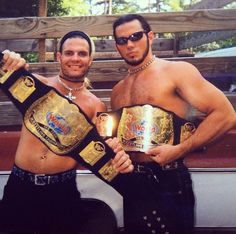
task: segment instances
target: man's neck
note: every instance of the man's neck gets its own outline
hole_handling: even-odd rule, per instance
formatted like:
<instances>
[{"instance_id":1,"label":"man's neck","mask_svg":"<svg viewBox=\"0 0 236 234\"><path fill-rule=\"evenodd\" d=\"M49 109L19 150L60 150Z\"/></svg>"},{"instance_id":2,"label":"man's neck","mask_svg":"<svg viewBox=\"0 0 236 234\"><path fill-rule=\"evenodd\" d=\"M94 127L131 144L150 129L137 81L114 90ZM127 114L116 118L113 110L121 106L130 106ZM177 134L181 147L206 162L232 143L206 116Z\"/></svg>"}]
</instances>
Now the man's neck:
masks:
<instances>
[{"instance_id":1,"label":"man's neck","mask_svg":"<svg viewBox=\"0 0 236 234\"><path fill-rule=\"evenodd\" d=\"M155 60L155 58L156 60L155 55L150 54L152 55L146 57L144 61L140 64L136 66L129 66L129 67L128 71L130 75L138 73L144 70L150 66Z\"/></svg>"}]
</instances>

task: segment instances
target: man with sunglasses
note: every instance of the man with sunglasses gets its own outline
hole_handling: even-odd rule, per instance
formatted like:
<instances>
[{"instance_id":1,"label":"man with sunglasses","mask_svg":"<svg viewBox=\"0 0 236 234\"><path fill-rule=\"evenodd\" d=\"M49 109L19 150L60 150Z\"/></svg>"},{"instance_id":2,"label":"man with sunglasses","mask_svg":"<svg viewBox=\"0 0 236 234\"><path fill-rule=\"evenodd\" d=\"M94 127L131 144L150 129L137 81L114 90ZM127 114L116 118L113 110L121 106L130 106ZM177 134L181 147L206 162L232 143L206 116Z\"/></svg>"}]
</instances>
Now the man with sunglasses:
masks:
<instances>
[{"instance_id":1,"label":"man with sunglasses","mask_svg":"<svg viewBox=\"0 0 236 234\"><path fill-rule=\"evenodd\" d=\"M139 143L137 139L143 139L145 134L152 136L154 131L159 137L151 147L130 154L135 167L134 171L130 176L128 184L132 185L124 199L124 206L125 228L128 233L166 233L190 234L194 224L194 197L190 175L182 160L190 152L206 145L224 134L236 124L236 118L234 109L221 91L205 80L194 66L183 61L175 62L167 61L154 56L151 48L154 38L154 34L151 30L150 26L142 16L134 14L130 14L121 17L113 23L113 32L117 49L128 66L128 74L114 87L111 98L111 106L114 111L122 109L128 113L126 120L126 130L121 133L121 138L124 148L128 141L130 146L135 141ZM205 118L197 128L189 120L189 109L190 105L205 114ZM149 132L145 132L147 118L156 118ZM135 136L137 129L133 126L139 126L144 132L142 136L130 138L128 136ZM153 111L148 113L143 109L147 107ZM150 113L154 113L152 117Z\"/></svg>"}]
</instances>

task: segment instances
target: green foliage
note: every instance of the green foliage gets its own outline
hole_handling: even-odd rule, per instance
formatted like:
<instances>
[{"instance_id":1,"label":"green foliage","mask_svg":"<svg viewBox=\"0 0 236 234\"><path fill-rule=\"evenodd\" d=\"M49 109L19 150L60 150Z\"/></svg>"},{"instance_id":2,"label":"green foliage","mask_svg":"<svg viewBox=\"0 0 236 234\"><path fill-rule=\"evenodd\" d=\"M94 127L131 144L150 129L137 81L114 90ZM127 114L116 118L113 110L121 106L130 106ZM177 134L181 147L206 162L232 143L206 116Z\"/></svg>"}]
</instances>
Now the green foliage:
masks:
<instances>
[{"instance_id":1,"label":"green foliage","mask_svg":"<svg viewBox=\"0 0 236 234\"><path fill-rule=\"evenodd\" d=\"M236 7L236 2L234 1L233 3L229 4L223 8L227 9L235 9Z\"/></svg>"},{"instance_id":2,"label":"green foliage","mask_svg":"<svg viewBox=\"0 0 236 234\"><path fill-rule=\"evenodd\" d=\"M202 0L47 0L47 16L75 16L98 15L107 14L110 12L113 14L138 13L172 11L178 11L187 10L191 6L201 1ZM39 9L39 0L0 0L0 18L3 17L5 18L10 17L18 17L37 16ZM210 43L196 47L193 51L207 51L235 46L236 46L236 37L229 39ZM38 61L38 53L23 53L23 55L28 61L33 62ZM236 8L236 1L223 7L229 9ZM173 36L170 34L164 34L160 36L166 37L168 38Z\"/></svg>"},{"instance_id":3,"label":"green foliage","mask_svg":"<svg viewBox=\"0 0 236 234\"><path fill-rule=\"evenodd\" d=\"M232 47L236 46L236 37L234 37L224 40L217 41L217 42L215 41L211 43L205 44L197 47L192 50L195 52L206 52L215 50L220 49Z\"/></svg>"},{"instance_id":4,"label":"green foliage","mask_svg":"<svg viewBox=\"0 0 236 234\"><path fill-rule=\"evenodd\" d=\"M137 1L127 1L117 0L113 0L113 4L112 11L113 14L126 13L132 13L139 12L141 10L138 4L137 5Z\"/></svg>"},{"instance_id":5,"label":"green foliage","mask_svg":"<svg viewBox=\"0 0 236 234\"><path fill-rule=\"evenodd\" d=\"M161 10L166 11L179 11L183 10L182 5L182 1L178 0L167 0L162 2L160 10L163 11Z\"/></svg>"},{"instance_id":6,"label":"green foliage","mask_svg":"<svg viewBox=\"0 0 236 234\"><path fill-rule=\"evenodd\" d=\"M90 13L93 15L98 15L109 14L109 8L111 8L111 10L112 14L127 13L132 13L137 12L141 9L140 8L136 0L114 0L110 1L112 4L113 5L109 6L109 0L87 0L87 4L91 5L90 6Z\"/></svg>"},{"instance_id":7,"label":"green foliage","mask_svg":"<svg viewBox=\"0 0 236 234\"><path fill-rule=\"evenodd\" d=\"M234 38L231 38L224 40L218 42L220 48L226 48L236 46L236 37L232 37Z\"/></svg>"},{"instance_id":8,"label":"green foliage","mask_svg":"<svg viewBox=\"0 0 236 234\"><path fill-rule=\"evenodd\" d=\"M68 9L67 16L77 16L81 15L82 16L89 15L89 10L90 6L83 0L63 0L62 6L63 8Z\"/></svg>"},{"instance_id":9,"label":"green foliage","mask_svg":"<svg viewBox=\"0 0 236 234\"><path fill-rule=\"evenodd\" d=\"M21 54L21 55L26 61L31 63L38 62L39 60L39 56L37 52L24 52L22 53Z\"/></svg>"},{"instance_id":10,"label":"green foliage","mask_svg":"<svg viewBox=\"0 0 236 234\"><path fill-rule=\"evenodd\" d=\"M70 11L69 7L64 6L64 1L62 0L48 0L47 7L47 16L61 16L68 15L69 11Z\"/></svg>"}]
</instances>

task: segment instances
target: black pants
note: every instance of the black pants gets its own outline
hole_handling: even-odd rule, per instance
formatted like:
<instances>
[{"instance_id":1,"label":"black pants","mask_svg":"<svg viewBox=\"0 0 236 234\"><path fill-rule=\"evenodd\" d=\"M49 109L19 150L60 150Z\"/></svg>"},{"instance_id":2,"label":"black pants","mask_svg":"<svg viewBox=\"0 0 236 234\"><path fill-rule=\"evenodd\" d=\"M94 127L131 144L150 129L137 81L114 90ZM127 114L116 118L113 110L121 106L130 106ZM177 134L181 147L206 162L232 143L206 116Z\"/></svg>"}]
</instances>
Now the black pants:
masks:
<instances>
[{"instance_id":1,"label":"black pants","mask_svg":"<svg viewBox=\"0 0 236 234\"><path fill-rule=\"evenodd\" d=\"M155 163L150 163L149 165L145 165L147 171L139 173L132 173L127 179L127 184L130 185L124 197L124 220L126 233L131 234L144 234L148 233L153 234L190 234L194 225L194 197L192 189L192 183L189 172L185 166L177 169L167 170L163 170Z\"/></svg>"},{"instance_id":2,"label":"black pants","mask_svg":"<svg viewBox=\"0 0 236 234\"><path fill-rule=\"evenodd\" d=\"M4 195L0 207L0 231L10 231L20 233L44 233L66 233L70 234L74 233L99 234L112 234L116 232L117 224L113 213L109 207L103 202L99 202L92 199L81 199L76 186L75 178L59 183L41 186L35 185L31 183L23 181L16 176L11 174L4 190Z\"/></svg>"}]
</instances>

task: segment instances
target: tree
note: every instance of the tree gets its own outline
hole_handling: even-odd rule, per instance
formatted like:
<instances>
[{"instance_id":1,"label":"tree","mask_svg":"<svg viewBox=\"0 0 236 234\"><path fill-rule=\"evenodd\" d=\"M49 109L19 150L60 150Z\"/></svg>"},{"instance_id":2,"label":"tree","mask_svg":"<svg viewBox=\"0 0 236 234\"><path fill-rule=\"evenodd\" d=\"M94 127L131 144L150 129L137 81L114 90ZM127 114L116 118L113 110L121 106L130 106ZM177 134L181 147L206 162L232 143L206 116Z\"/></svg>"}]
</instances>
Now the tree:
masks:
<instances>
[{"instance_id":1,"label":"tree","mask_svg":"<svg viewBox=\"0 0 236 234\"><path fill-rule=\"evenodd\" d=\"M0 17L4 18L15 17L21 17L38 16L39 5L39 1L37 0L0 0L0 7L1 5L0 12ZM48 0L48 7L47 16L59 16L66 15L69 13L70 9L69 7L63 5L63 0ZM72 0L69 1L73 2Z\"/></svg>"},{"instance_id":2,"label":"tree","mask_svg":"<svg viewBox=\"0 0 236 234\"><path fill-rule=\"evenodd\" d=\"M14 17L33 16L37 16L38 10L38 1L34 0L21 0L19 5L19 1L17 0L0 0L0 17L5 18Z\"/></svg>"},{"instance_id":3,"label":"tree","mask_svg":"<svg viewBox=\"0 0 236 234\"><path fill-rule=\"evenodd\" d=\"M67 14L65 15L70 16L77 16L82 15L80 16L87 15L91 14L90 10L90 6L91 2L87 2L84 0L63 0L62 7L63 8L68 10Z\"/></svg>"},{"instance_id":4,"label":"tree","mask_svg":"<svg viewBox=\"0 0 236 234\"><path fill-rule=\"evenodd\" d=\"M122 0L113 0L113 5L112 10L113 14L124 13L131 13L140 12L141 8L140 7L137 3L137 1L130 0L126 1Z\"/></svg>"},{"instance_id":5,"label":"tree","mask_svg":"<svg viewBox=\"0 0 236 234\"><path fill-rule=\"evenodd\" d=\"M48 0L47 7L47 16L61 16L68 15L70 11L70 8L69 7L64 5L64 0ZM70 1L74 2L72 0Z\"/></svg>"}]
</instances>

